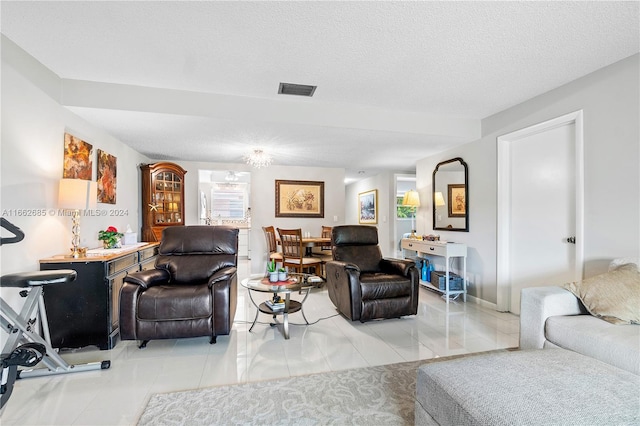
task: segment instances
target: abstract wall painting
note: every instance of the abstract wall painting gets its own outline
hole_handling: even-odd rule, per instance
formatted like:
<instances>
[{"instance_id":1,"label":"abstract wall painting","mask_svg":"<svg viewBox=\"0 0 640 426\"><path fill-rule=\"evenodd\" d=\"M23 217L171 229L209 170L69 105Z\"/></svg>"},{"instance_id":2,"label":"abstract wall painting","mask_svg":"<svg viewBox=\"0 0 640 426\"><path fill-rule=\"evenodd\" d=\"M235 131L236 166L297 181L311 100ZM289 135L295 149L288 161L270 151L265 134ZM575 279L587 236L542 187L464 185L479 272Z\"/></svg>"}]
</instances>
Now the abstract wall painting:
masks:
<instances>
[{"instance_id":1,"label":"abstract wall painting","mask_svg":"<svg viewBox=\"0 0 640 426\"><path fill-rule=\"evenodd\" d=\"M98 149L98 162L97 175L98 197L98 202L109 204L116 204L117 168L117 161L116 157Z\"/></svg>"},{"instance_id":2,"label":"abstract wall painting","mask_svg":"<svg viewBox=\"0 0 640 426\"><path fill-rule=\"evenodd\" d=\"M92 179L92 162L93 146L90 144L68 133L64 133L64 149L63 178L90 180Z\"/></svg>"}]
</instances>

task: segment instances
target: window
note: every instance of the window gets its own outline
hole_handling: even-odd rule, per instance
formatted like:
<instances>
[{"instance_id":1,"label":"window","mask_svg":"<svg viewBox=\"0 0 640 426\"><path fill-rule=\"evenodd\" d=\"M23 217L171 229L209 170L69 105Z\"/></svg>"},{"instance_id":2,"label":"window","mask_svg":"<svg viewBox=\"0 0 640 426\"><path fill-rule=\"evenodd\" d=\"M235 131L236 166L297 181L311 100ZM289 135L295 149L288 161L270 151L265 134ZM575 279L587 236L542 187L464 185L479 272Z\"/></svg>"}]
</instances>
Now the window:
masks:
<instances>
[{"instance_id":1,"label":"window","mask_svg":"<svg viewBox=\"0 0 640 426\"><path fill-rule=\"evenodd\" d=\"M414 212L414 208L409 206L403 206L402 204L404 196L404 191L402 194L398 194L396 198L396 209L397 213L396 217L399 219L408 219L412 218Z\"/></svg>"},{"instance_id":2,"label":"window","mask_svg":"<svg viewBox=\"0 0 640 426\"><path fill-rule=\"evenodd\" d=\"M215 220L216 218L239 220L244 219L247 206L246 200L247 188L247 183L225 183L215 182L211 192L211 219Z\"/></svg>"}]
</instances>

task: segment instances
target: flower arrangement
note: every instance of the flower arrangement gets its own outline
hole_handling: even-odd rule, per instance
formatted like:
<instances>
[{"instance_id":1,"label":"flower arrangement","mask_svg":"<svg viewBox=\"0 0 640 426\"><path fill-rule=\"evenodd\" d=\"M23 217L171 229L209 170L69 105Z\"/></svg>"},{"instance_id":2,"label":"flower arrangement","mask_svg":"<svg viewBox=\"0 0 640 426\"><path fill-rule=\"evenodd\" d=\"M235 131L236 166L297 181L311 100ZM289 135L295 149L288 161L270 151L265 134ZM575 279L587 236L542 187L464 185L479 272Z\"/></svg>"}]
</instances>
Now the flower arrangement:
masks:
<instances>
[{"instance_id":1,"label":"flower arrangement","mask_svg":"<svg viewBox=\"0 0 640 426\"><path fill-rule=\"evenodd\" d=\"M110 226L105 230L99 231L98 235L98 239L102 241L104 248L115 248L119 246L119 242L121 237L123 237L123 234L119 232L115 227Z\"/></svg>"}]
</instances>

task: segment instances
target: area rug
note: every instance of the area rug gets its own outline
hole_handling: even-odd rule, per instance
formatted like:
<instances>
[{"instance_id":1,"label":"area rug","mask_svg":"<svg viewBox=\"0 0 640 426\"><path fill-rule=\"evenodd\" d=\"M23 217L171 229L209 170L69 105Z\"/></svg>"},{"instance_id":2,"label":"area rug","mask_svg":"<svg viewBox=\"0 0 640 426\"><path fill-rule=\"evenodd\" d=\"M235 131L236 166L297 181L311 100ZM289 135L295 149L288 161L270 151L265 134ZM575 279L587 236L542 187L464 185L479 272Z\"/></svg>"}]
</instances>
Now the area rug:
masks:
<instances>
[{"instance_id":1,"label":"area rug","mask_svg":"<svg viewBox=\"0 0 640 426\"><path fill-rule=\"evenodd\" d=\"M424 364L477 355L502 352L507 349L493 351L340 371L300 376L283 379L153 395L139 420L138 425L359 425L413 425L417 369Z\"/></svg>"}]
</instances>

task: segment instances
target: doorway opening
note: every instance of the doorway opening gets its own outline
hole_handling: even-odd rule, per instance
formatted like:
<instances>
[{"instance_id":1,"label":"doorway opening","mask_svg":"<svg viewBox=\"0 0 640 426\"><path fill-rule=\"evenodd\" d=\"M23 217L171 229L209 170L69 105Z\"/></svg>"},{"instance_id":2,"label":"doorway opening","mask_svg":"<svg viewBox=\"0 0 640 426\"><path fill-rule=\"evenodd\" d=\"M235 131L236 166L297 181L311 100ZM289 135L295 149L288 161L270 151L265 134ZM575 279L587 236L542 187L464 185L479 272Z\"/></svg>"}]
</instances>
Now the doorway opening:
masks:
<instances>
[{"instance_id":1,"label":"doorway opening","mask_svg":"<svg viewBox=\"0 0 640 426\"><path fill-rule=\"evenodd\" d=\"M198 211L199 225L227 225L239 228L238 247L238 256L251 258L250 242L251 238L251 207L250 203L251 181L251 173L243 171L223 170L198 170L198 189L199 195Z\"/></svg>"},{"instance_id":2,"label":"doorway opening","mask_svg":"<svg viewBox=\"0 0 640 426\"><path fill-rule=\"evenodd\" d=\"M410 235L413 230L417 229L417 214L419 208L406 206L402 205L405 193L410 190L416 190L416 175L395 175L395 209L394 232L394 242L395 257L402 258L403 254L401 247L401 239L406 236Z\"/></svg>"}]
</instances>

